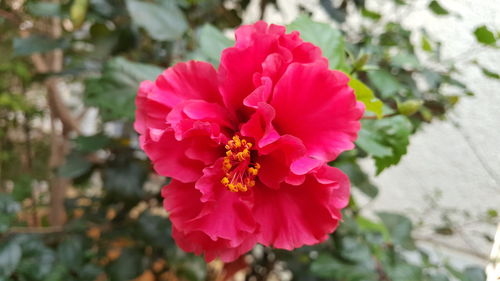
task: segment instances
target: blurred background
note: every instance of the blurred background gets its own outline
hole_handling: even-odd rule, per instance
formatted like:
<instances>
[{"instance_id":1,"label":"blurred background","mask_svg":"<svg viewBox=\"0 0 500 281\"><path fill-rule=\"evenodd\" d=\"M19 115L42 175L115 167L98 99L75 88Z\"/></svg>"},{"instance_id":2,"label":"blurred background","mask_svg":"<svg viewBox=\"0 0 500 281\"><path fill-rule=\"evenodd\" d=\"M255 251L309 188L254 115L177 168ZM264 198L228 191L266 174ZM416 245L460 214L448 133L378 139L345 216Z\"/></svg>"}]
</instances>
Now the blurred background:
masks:
<instances>
[{"instance_id":1,"label":"blurred background","mask_svg":"<svg viewBox=\"0 0 500 281\"><path fill-rule=\"evenodd\" d=\"M0 280L141 280L375 280L388 281L499 280L500 238L494 239L500 219L500 116L500 3L496 0L240 0L66 0L56 1L0 0ZM353 184L353 195L341 226L325 243L288 252L258 247L234 263L224 264L217 261L207 264L202 259L178 249L170 236L168 214L163 210L159 191L169 180L154 174L149 162L138 147L137 136L132 127L134 115L134 96L141 80L154 80L161 71L177 62L193 59L208 61L217 67L221 50L234 44L234 28L260 19L300 31L302 38L321 47L332 68L349 73L358 99L365 103L367 111L356 149L345 153L331 164L345 170Z\"/></svg>"}]
</instances>

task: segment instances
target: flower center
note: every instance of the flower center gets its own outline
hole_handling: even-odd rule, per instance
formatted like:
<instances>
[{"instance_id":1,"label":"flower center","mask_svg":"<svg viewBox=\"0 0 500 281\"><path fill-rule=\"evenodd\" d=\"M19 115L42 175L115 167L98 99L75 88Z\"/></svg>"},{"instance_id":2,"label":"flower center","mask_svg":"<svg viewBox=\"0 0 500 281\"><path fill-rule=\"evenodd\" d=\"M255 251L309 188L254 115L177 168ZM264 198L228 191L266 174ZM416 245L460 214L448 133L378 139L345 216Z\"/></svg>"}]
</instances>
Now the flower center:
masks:
<instances>
[{"instance_id":1,"label":"flower center","mask_svg":"<svg viewBox=\"0 0 500 281\"><path fill-rule=\"evenodd\" d=\"M260 168L260 164L252 162L250 150L252 146L252 143L248 142L244 139L240 139L239 135L235 135L231 140L229 140L225 146L226 150L226 156L223 161L222 169L225 173L225 175L220 182L231 191L234 192L243 192L247 191L249 187L255 186L255 180Z\"/></svg>"}]
</instances>

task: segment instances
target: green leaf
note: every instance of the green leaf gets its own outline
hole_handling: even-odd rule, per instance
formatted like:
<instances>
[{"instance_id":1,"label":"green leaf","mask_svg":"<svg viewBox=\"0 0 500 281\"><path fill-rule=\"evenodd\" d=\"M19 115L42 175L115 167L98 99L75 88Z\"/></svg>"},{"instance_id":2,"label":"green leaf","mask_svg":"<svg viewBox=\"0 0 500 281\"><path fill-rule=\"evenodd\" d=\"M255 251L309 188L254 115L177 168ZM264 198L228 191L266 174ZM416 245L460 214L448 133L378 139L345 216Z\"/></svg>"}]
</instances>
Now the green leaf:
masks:
<instances>
[{"instance_id":1,"label":"green leaf","mask_svg":"<svg viewBox=\"0 0 500 281\"><path fill-rule=\"evenodd\" d=\"M144 28L151 38L161 41L171 41L180 38L187 29L188 26L185 18L181 10L176 5L174 1L169 1L162 5L154 3L134 0L127 0L127 9L129 12L134 23L140 27Z\"/></svg>"},{"instance_id":2,"label":"green leaf","mask_svg":"<svg viewBox=\"0 0 500 281\"><path fill-rule=\"evenodd\" d=\"M439 273L435 273L437 274L433 274L428 277L429 281L449 281L449 279L445 274Z\"/></svg>"},{"instance_id":3,"label":"green leaf","mask_svg":"<svg viewBox=\"0 0 500 281\"><path fill-rule=\"evenodd\" d=\"M398 93L402 86L398 80L390 73L386 70L380 69L381 70L376 70L368 72L368 77L370 81L373 85L376 88L383 98L388 98L392 97L397 93Z\"/></svg>"},{"instance_id":4,"label":"green leaf","mask_svg":"<svg viewBox=\"0 0 500 281\"><path fill-rule=\"evenodd\" d=\"M32 183L33 179L28 175L26 175L19 178L14 181L14 188L11 194L14 199L19 202L22 202L23 200L32 196Z\"/></svg>"},{"instance_id":5,"label":"green leaf","mask_svg":"<svg viewBox=\"0 0 500 281\"><path fill-rule=\"evenodd\" d=\"M205 60L215 65L219 63L222 50L231 46L234 44L234 41L228 38L218 29L212 25L206 24L199 29L197 33L199 45L199 51L204 59Z\"/></svg>"},{"instance_id":6,"label":"green leaf","mask_svg":"<svg viewBox=\"0 0 500 281\"><path fill-rule=\"evenodd\" d=\"M398 263L393 266L389 267L387 271L390 278L390 280L394 280L415 281L421 281L423 280L422 275L422 268L419 267L414 265L403 262L404 263Z\"/></svg>"},{"instance_id":7,"label":"green leaf","mask_svg":"<svg viewBox=\"0 0 500 281\"><path fill-rule=\"evenodd\" d=\"M356 144L364 150L370 154L375 157L385 157L390 156L394 153L390 146L388 146L382 143L380 136L374 134L368 130L362 128L359 132L358 137Z\"/></svg>"},{"instance_id":8,"label":"green leaf","mask_svg":"<svg viewBox=\"0 0 500 281\"><path fill-rule=\"evenodd\" d=\"M378 193L378 188L370 182L370 179L367 174L366 175L354 159L353 161L335 161L335 166L340 169L347 174L353 185L361 191L368 196L372 198L376 197Z\"/></svg>"},{"instance_id":9,"label":"green leaf","mask_svg":"<svg viewBox=\"0 0 500 281\"><path fill-rule=\"evenodd\" d=\"M357 216L356 218L356 222L362 231L367 232L376 232L381 233L385 241L389 241L390 239L390 235L387 229L384 224L378 223L377 223L366 218L361 216Z\"/></svg>"},{"instance_id":10,"label":"green leaf","mask_svg":"<svg viewBox=\"0 0 500 281\"><path fill-rule=\"evenodd\" d=\"M429 40L426 36L422 36L421 40L421 44L422 50L423 50L427 52L432 52L433 49L431 44Z\"/></svg>"},{"instance_id":11,"label":"green leaf","mask_svg":"<svg viewBox=\"0 0 500 281\"><path fill-rule=\"evenodd\" d=\"M99 275L103 272L103 269L94 264L89 263L82 267L82 269L78 271L79 279L77 280L82 281L92 281L96 280Z\"/></svg>"},{"instance_id":12,"label":"green leaf","mask_svg":"<svg viewBox=\"0 0 500 281\"><path fill-rule=\"evenodd\" d=\"M14 55L18 56L22 56L29 55L35 53L42 53L54 50L55 49L66 49L69 45L69 41L65 38L54 39L52 38L40 35L34 35L24 38L14 38L13 43Z\"/></svg>"},{"instance_id":13,"label":"green leaf","mask_svg":"<svg viewBox=\"0 0 500 281\"><path fill-rule=\"evenodd\" d=\"M72 22L75 29L79 29L83 24L85 21L89 4L89 0L73 0L73 2L70 8L70 18Z\"/></svg>"},{"instance_id":14,"label":"green leaf","mask_svg":"<svg viewBox=\"0 0 500 281\"><path fill-rule=\"evenodd\" d=\"M76 178L85 174L91 169L92 165L89 161L88 162L82 154L76 152L72 152L67 156L64 164L57 171L59 176L70 179Z\"/></svg>"},{"instance_id":15,"label":"green leaf","mask_svg":"<svg viewBox=\"0 0 500 281\"><path fill-rule=\"evenodd\" d=\"M341 251L340 253L342 257L355 263L361 265L372 268L376 267L375 266L372 257L370 249L368 245L360 241L359 237L352 237L346 236L341 241Z\"/></svg>"},{"instance_id":16,"label":"green leaf","mask_svg":"<svg viewBox=\"0 0 500 281\"><path fill-rule=\"evenodd\" d=\"M328 280L360 281L374 281L378 280L378 276L375 270L367 266L364 266L361 264L352 265L343 263L329 255L321 254L318 258L311 263L310 268L311 273L316 276L324 278Z\"/></svg>"},{"instance_id":17,"label":"green leaf","mask_svg":"<svg viewBox=\"0 0 500 281\"><path fill-rule=\"evenodd\" d=\"M430 2L429 7L434 14L439 15L446 15L450 13L444 8L435 0L434 0Z\"/></svg>"},{"instance_id":18,"label":"green leaf","mask_svg":"<svg viewBox=\"0 0 500 281\"><path fill-rule=\"evenodd\" d=\"M413 240L411 236L412 228L412 223L410 219L402 215L392 213L382 212L378 212L377 214L389 232L391 239L394 243L402 246L407 249L414 249L415 247ZM394 280L400 280L399 278Z\"/></svg>"},{"instance_id":19,"label":"green leaf","mask_svg":"<svg viewBox=\"0 0 500 281\"><path fill-rule=\"evenodd\" d=\"M14 272L18 265L21 259L22 254L20 246L16 242L9 241L0 247L0 278L6 278L10 276Z\"/></svg>"},{"instance_id":20,"label":"green leaf","mask_svg":"<svg viewBox=\"0 0 500 281\"><path fill-rule=\"evenodd\" d=\"M484 25L481 26L475 29L474 34L478 42L487 45L493 45L496 43L496 39L492 31L491 31Z\"/></svg>"},{"instance_id":21,"label":"green leaf","mask_svg":"<svg viewBox=\"0 0 500 281\"><path fill-rule=\"evenodd\" d=\"M349 86L354 90L357 100L364 103L367 110L372 112L376 114L378 118L382 118L383 114L383 104L380 100L376 98L372 90L361 81L355 78L350 76Z\"/></svg>"},{"instance_id":22,"label":"green leaf","mask_svg":"<svg viewBox=\"0 0 500 281\"><path fill-rule=\"evenodd\" d=\"M335 69L346 70L347 67L345 63L344 38L339 30L332 28L329 24L312 21L309 17L302 15L287 26L287 30L290 31L294 30L299 31L302 39L311 43L321 48L323 54L329 61L330 68Z\"/></svg>"},{"instance_id":23,"label":"green leaf","mask_svg":"<svg viewBox=\"0 0 500 281\"><path fill-rule=\"evenodd\" d=\"M67 238L59 244L58 249L57 248L59 262L63 264L69 268L74 270L78 269L81 265L83 261L83 244L81 238L77 236L73 236Z\"/></svg>"},{"instance_id":24,"label":"green leaf","mask_svg":"<svg viewBox=\"0 0 500 281\"><path fill-rule=\"evenodd\" d=\"M500 78L500 74L499 74L488 69L483 67L480 67L482 72L485 76L490 78L499 80Z\"/></svg>"},{"instance_id":25,"label":"green leaf","mask_svg":"<svg viewBox=\"0 0 500 281\"><path fill-rule=\"evenodd\" d=\"M9 194L4 193L0 193L0 233L2 233L8 230L11 223L14 219L15 214L19 212L21 208L20 204L13 199Z\"/></svg>"},{"instance_id":26,"label":"green leaf","mask_svg":"<svg viewBox=\"0 0 500 281\"><path fill-rule=\"evenodd\" d=\"M44 17L49 17L60 16L61 13L60 4L56 3L44 2L28 2L27 6L29 13L35 16Z\"/></svg>"},{"instance_id":27,"label":"green leaf","mask_svg":"<svg viewBox=\"0 0 500 281\"><path fill-rule=\"evenodd\" d=\"M166 248L170 245L173 245L173 240L169 236L170 230L170 226L169 221L162 217L153 215L149 212L145 210L140 216L138 220L138 232L141 236L147 243L152 245L156 247L161 247Z\"/></svg>"},{"instance_id":28,"label":"green leaf","mask_svg":"<svg viewBox=\"0 0 500 281\"><path fill-rule=\"evenodd\" d=\"M422 106L424 102L421 100L415 100L411 99L413 100L407 100L401 103L399 103L397 104L398 112L406 116L410 116L414 114L419 111Z\"/></svg>"},{"instance_id":29,"label":"green leaf","mask_svg":"<svg viewBox=\"0 0 500 281\"><path fill-rule=\"evenodd\" d=\"M25 235L21 236L17 236L18 242L22 249L22 259L16 271L16 275L21 276L20 280L43 280L52 272L55 259L55 255L53 251L42 243L42 242L38 237L31 235Z\"/></svg>"},{"instance_id":30,"label":"green leaf","mask_svg":"<svg viewBox=\"0 0 500 281\"><path fill-rule=\"evenodd\" d=\"M361 12L362 16L369 18L376 21L380 19L381 18L381 14L377 12L369 10L365 8L363 8Z\"/></svg>"},{"instance_id":31,"label":"green leaf","mask_svg":"<svg viewBox=\"0 0 500 281\"><path fill-rule=\"evenodd\" d=\"M151 65L131 62L121 57L117 57L107 62L104 67L102 76L99 78L92 78L85 81L86 88L84 98L85 103L89 106L94 106L98 108L102 117L105 121L121 119L133 120L135 112L135 98L140 82L144 80L153 80L162 72L161 68Z\"/></svg>"},{"instance_id":32,"label":"green leaf","mask_svg":"<svg viewBox=\"0 0 500 281\"><path fill-rule=\"evenodd\" d=\"M466 280L463 281L485 281L486 279L486 275L484 269L477 267L468 267L464 270L463 274Z\"/></svg>"},{"instance_id":33,"label":"green leaf","mask_svg":"<svg viewBox=\"0 0 500 281\"><path fill-rule=\"evenodd\" d=\"M498 216L498 212L494 209L488 209L487 212L487 216L491 218L496 218Z\"/></svg>"},{"instance_id":34,"label":"green leaf","mask_svg":"<svg viewBox=\"0 0 500 281\"><path fill-rule=\"evenodd\" d=\"M141 198L144 194L143 186L148 174L148 169L142 163L136 162L131 162L122 156L109 164L109 166L105 167L102 172L103 184L106 191L114 198L124 200L132 200L134 201Z\"/></svg>"},{"instance_id":35,"label":"green leaf","mask_svg":"<svg viewBox=\"0 0 500 281\"><path fill-rule=\"evenodd\" d=\"M111 263L110 264L107 269L108 276L110 281L127 281L131 280L140 275L143 271L141 260L142 259L142 255L137 249L126 248L122 250L122 252L119 258Z\"/></svg>"},{"instance_id":36,"label":"green leaf","mask_svg":"<svg viewBox=\"0 0 500 281\"><path fill-rule=\"evenodd\" d=\"M391 62L392 65L398 67L408 69L416 69L420 67L420 63L417 57L413 54L406 52L401 52L392 57Z\"/></svg>"},{"instance_id":37,"label":"green leaf","mask_svg":"<svg viewBox=\"0 0 500 281\"><path fill-rule=\"evenodd\" d=\"M98 135L88 136L79 136L73 140L76 145L77 150L85 153L97 151L97 150L102 149L109 145L111 141L111 139L106 136L101 134L96 134Z\"/></svg>"},{"instance_id":38,"label":"green leaf","mask_svg":"<svg viewBox=\"0 0 500 281\"><path fill-rule=\"evenodd\" d=\"M65 266L62 264L56 264L51 271L44 280L45 281L64 281L73 280L69 278L69 269Z\"/></svg>"},{"instance_id":39,"label":"green leaf","mask_svg":"<svg viewBox=\"0 0 500 281\"><path fill-rule=\"evenodd\" d=\"M401 158L407 151L407 147L409 143L409 135L412 133L413 127L407 117L401 115L379 120L367 120L363 121L362 128L359 133L357 145L368 153L374 157L377 170L377 174L379 174L386 168L399 162Z\"/></svg>"}]
</instances>

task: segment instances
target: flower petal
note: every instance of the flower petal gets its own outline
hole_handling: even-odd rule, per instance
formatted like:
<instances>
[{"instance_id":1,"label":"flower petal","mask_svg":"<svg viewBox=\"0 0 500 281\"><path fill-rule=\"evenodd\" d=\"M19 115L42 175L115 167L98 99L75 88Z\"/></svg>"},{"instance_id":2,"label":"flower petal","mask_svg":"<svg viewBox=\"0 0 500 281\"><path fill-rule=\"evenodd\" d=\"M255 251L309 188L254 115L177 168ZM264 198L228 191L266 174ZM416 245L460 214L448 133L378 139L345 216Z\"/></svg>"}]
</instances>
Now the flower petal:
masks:
<instances>
[{"instance_id":1,"label":"flower petal","mask_svg":"<svg viewBox=\"0 0 500 281\"><path fill-rule=\"evenodd\" d=\"M325 166L320 168L317 175L307 175L304 184L297 186L283 184L278 191L261 186L255 186L255 205L254 209L255 219L259 222L261 231L258 236L258 242L266 246L272 246L276 248L291 250L298 247L319 243L327 238L329 233L333 232L337 226L341 217L340 208L348 197L349 187L347 177L335 168Z\"/></svg>"},{"instance_id":2,"label":"flower petal","mask_svg":"<svg viewBox=\"0 0 500 281\"><path fill-rule=\"evenodd\" d=\"M240 131L243 136L250 137L256 140L258 147L263 147L272 143L279 139L279 135L272 125L272 121L275 117L275 112L273 108L268 104L261 102L258 106L256 111L245 124L242 125Z\"/></svg>"},{"instance_id":3,"label":"flower petal","mask_svg":"<svg viewBox=\"0 0 500 281\"><path fill-rule=\"evenodd\" d=\"M185 152L192 147L190 147L191 141L176 141L173 130L166 130L160 135L155 136L155 140L148 134L141 136L141 143L143 149L151 160L154 166L155 171L160 175L173 178L182 182L195 182L202 174L202 170L205 166L203 162L198 160L188 158ZM201 135L197 141L202 142L212 142L209 138ZM210 149L209 145L206 150Z\"/></svg>"},{"instance_id":4,"label":"flower petal","mask_svg":"<svg viewBox=\"0 0 500 281\"><path fill-rule=\"evenodd\" d=\"M217 141L224 141L224 139L221 135L221 130L233 130L233 125L229 113L223 107L216 103L211 103L200 100L196 100L186 100L177 104L168 115L166 119L168 124L172 127L175 132L175 136L177 140L181 140L187 137L195 135L207 135Z\"/></svg>"},{"instance_id":5,"label":"flower petal","mask_svg":"<svg viewBox=\"0 0 500 281\"><path fill-rule=\"evenodd\" d=\"M156 87L153 82L149 81L143 81L140 85L137 95L136 100L136 119L134 123L134 128L137 132L141 134L145 134L147 128L164 129L167 127L166 120L166 115L170 112L171 108L166 105L167 104L150 99L150 95L153 96L152 92L156 91Z\"/></svg>"},{"instance_id":6,"label":"flower petal","mask_svg":"<svg viewBox=\"0 0 500 281\"><path fill-rule=\"evenodd\" d=\"M244 194L229 191L217 181L212 180L210 181L205 181L201 184L209 184L208 188L213 188L213 190L205 190L202 192L209 192L214 198L209 201L203 200L201 192L191 184L187 184L174 180L162 189L162 195L164 198L164 207L169 212L171 221L174 226L186 232L200 232L204 234L214 241L220 239L224 239L228 241L228 246L235 247L239 245L256 231L257 225L251 213L252 201L248 198L253 195L249 192ZM213 177L209 168L207 177ZM204 186L201 189L208 187Z\"/></svg>"},{"instance_id":7,"label":"flower petal","mask_svg":"<svg viewBox=\"0 0 500 281\"><path fill-rule=\"evenodd\" d=\"M218 258L227 263L233 261L253 248L256 239L254 236L250 236L237 246L231 246L230 241L223 239L212 240L207 235L200 231L184 232L175 227L172 227L172 235L179 247L187 252L192 252L197 255L201 255L204 254L205 260L207 263L217 258Z\"/></svg>"},{"instance_id":8,"label":"flower petal","mask_svg":"<svg viewBox=\"0 0 500 281\"><path fill-rule=\"evenodd\" d=\"M296 181L295 177L291 174L290 167L293 162L305 154L306 150L301 140L290 135L286 135L281 137L275 142L258 151L263 154L260 155L258 161L262 168L259 171L258 179L269 188L278 189L281 183L285 181L291 180L292 182ZM288 179L291 175L294 178Z\"/></svg>"},{"instance_id":9,"label":"flower petal","mask_svg":"<svg viewBox=\"0 0 500 281\"><path fill-rule=\"evenodd\" d=\"M236 32L236 46L223 50L221 57L221 63L219 67L219 72L220 90L227 108L232 112L236 112L243 106L243 100L255 90L254 75L262 71L262 63L269 54L276 52L278 45L278 38L281 33L277 33L269 28L264 22L259 22L254 25L240 27Z\"/></svg>"},{"instance_id":10,"label":"flower petal","mask_svg":"<svg viewBox=\"0 0 500 281\"><path fill-rule=\"evenodd\" d=\"M304 65L293 63L288 69L276 86L271 103L277 113L273 124L280 134L291 134L303 140L310 157L325 162L333 160L342 152L353 148L360 126L359 120L364 112L364 107L361 103L357 102L352 89L347 85L348 79L346 75L340 72L329 70L324 64L318 63Z\"/></svg>"},{"instance_id":11,"label":"flower petal","mask_svg":"<svg viewBox=\"0 0 500 281\"><path fill-rule=\"evenodd\" d=\"M208 102L221 104L221 97L218 91L217 78L216 72L212 65L208 63L199 61L191 61L178 63L164 71L158 78L155 83L158 91L149 98L160 102L172 108L182 101L190 99L204 100Z\"/></svg>"}]
</instances>

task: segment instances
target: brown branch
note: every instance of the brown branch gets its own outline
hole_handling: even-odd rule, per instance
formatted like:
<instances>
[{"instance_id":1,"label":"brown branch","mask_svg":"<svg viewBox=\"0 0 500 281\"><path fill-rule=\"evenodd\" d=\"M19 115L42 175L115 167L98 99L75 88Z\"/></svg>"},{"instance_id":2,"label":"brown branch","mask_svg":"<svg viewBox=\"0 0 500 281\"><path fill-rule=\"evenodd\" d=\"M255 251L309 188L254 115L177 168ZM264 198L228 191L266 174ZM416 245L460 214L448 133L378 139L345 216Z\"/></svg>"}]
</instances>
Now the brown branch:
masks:
<instances>
[{"instance_id":1,"label":"brown branch","mask_svg":"<svg viewBox=\"0 0 500 281\"><path fill-rule=\"evenodd\" d=\"M6 234L29 234L33 233L40 234L45 234L63 232L65 231L64 227L60 226L52 226L50 227L11 227Z\"/></svg>"},{"instance_id":2,"label":"brown branch","mask_svg":"<svg viewBox=\"0 0 500 281\"><path fill-rule=\"evenodd\" d=\"M16 25L18 25L22 22L21 18L17 15L13 13L4 10L0 10L0 17L4 18L9 21L10 21Z\"/></svg>"},{"instance_id":3,"label":"brown branch","mask_svg":"<svg viewBox=\"0 0 500 281\"><path fill-rule=\"evenodd\" d=\"M49 166L54 170L63 165L68 149L69 144L68 135L71 131L80 132L77 121L72 116L69 109L63 102L58 86L59 78L55 77L50 77L44 82L47 90L47 102L51 112L51 153L49 161ZM50 208L48 217L49 221L52 226L60 226L64 224L67 217L64 203L67 187L71 182L67 179L61 177L54 173L50 180ZM60 72L63 68L63 53L61 49L57 49L44 56L40 54L34 54L30 57L36 69L39 73ZM50 20L50 36L56 39L62 36L61 20L55 17ZM62 124L62 135L58 132L56 124L59 119ZM25 31L21 34L27 36L29 32Z\"/></svg>"},{"instance_id":4,"label":"brown branch","mask_svg":"<svg viewBox=\"0 0 500 281\"><path fill-rule=\"evenodd\" d=\"M57 86L59 79L54 77L51 77L46 80L45 84L47 88L47 97L48 103L52 113L55 115L53 116L57 118L63 123L63 131L65 135L70 132L73 131L80 133L80 130L76 120L71 114L67 106L65 105L60 96L60 93Z\"/></svg>"}]
</instances>

